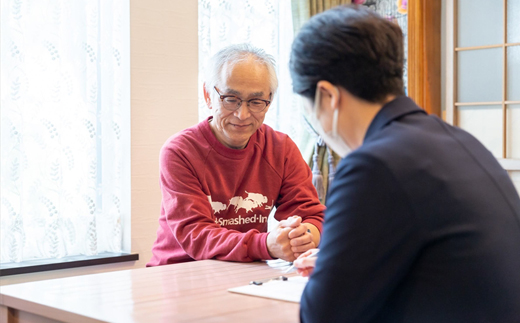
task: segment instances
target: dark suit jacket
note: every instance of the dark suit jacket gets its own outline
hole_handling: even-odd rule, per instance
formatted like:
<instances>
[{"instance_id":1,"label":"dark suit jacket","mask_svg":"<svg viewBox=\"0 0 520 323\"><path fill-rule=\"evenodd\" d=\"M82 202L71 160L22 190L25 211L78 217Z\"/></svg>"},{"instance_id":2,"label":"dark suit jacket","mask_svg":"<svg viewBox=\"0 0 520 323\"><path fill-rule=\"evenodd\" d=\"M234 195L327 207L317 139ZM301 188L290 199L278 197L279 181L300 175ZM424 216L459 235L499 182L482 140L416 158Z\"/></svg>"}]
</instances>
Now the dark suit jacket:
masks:
<instances>
[{"instance_id":1,"label":"dark suit jacket","mask_svg":"<svg viewBox=\"0 0 520 323\"><path fill-rule=\"evenodd\" d=\"M399 97L382 108L369 127L362 146L348 155L340 163L328 197L325 221L317 264L301 300L301 322L393 322L436 323L459 322L520 322L520 199L508 175L485 147L467 132L447 124L435 116L429 116L406 97Z\"/></svg>"}]
</instances>

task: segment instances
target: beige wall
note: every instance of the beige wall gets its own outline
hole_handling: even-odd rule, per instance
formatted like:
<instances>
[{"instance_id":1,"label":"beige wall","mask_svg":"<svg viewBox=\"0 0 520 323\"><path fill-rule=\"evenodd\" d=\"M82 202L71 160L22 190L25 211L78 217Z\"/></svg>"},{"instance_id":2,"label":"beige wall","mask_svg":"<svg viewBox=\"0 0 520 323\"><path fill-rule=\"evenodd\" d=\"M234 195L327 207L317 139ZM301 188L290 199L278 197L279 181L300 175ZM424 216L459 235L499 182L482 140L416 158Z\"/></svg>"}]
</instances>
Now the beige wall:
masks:
<instances>
[{"instance_id":1,"label":"beige wall","mask_svg":"<svg viewBox=\"0 0 520 323\"><path fill-rule=\"evenodd\" d=\"M139 253L140 261L134 262L97 266L2 277L0 285L118 270L144 267L151 256L151 249L156 233L161 198L158 181L158 155L160 147L169 136L197 122L197 89L198 63L197 0L130 0L131 58L131 159L132 203L131 244L132 252Z\"/></svg>"}]
</instances>

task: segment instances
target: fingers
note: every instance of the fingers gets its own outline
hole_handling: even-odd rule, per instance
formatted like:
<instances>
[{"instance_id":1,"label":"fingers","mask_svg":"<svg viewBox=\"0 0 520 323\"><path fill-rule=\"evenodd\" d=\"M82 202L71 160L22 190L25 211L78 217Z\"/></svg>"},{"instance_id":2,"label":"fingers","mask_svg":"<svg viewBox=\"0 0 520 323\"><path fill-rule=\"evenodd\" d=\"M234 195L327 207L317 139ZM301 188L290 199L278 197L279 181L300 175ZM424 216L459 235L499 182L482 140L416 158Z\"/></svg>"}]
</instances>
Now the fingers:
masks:
<instances>
[{"instance_id":1,"label":"fingers","mask_svg":"<svg viewBox=\"0 0 520 323\"><path fill-rule=\"evenodd\" d=\"M282 227L288 227L295 228L300 226L302 219L301 217L294 215L284 220L280 221L279 226Z\"/></svg>"},{"instance_id":2,"label":"fingers","mask_svg":"<svg viewBox=\"0 0 520 323\"><path fill-rule=\"evenodd\" d=\"M315 248L314 242L310 241L312 242L310 242L306 244L296 246L292 246L291 249L293 253L297 253L301 254L307 251L308 250ZM296 254L295 257L297 257Z\"/></svg>"},{"instance_id":3,"label":"fingers","mask_svg":"<svg viewBox=\"0 0 520 323\"><path fill-rule=\"evenodd\" d=\"M303 269L299 269L297 270L298 274L299 274L303 277L309 277L311 275L312 271L313 270L305 268Z\"/></svg>"},{"instance_id":4,"label":"fingers","mask_svg":"<svg viewBox=\"0 0 520 323\"><path fill-rule=\"evenodd\" d=\"M312 234L308 232L308 228L304 225L301 224L302 218L295 215L281 221L275 231L276 238L274 235L268 240L273 242L268 245L268 249L273 257L283 259L288 261L292 261L308 250L316 247L314 242Z\"/></svg>"},{"instance_id":5,"label":"fingers","mask_svg":"<svg viewBox=\"0 0 520 323\"><path fill-rule=\"evenodd\" d=\"M289 232L288 236L291 240L290 241L291 248L294 253L303 253L310 249L312 249L316 247L311 234L306 231L305 230L304 234L292 239L291 238L291 233L292 233L297 229L293 229L293 230Z\"/></svg>"},{"instance_id":6,"label":"fingers","mask_svg":"<svg viewBox=\"0 0 520 323\"><path fill-rule=\"evenodd\" d=\"M315 254L315 253L319 250L313 247L304 252L303 253L295 252L294 255L297 258L301 258L308 257Z\"/></svg>"},{"instance_id":7,"label":"fingers","mask_svg":"<svg viewBox=\"0 0 520 323\"><path fill-rule=\"evenodd\" d=\"M307 229L307 227L303 225L301 225L297 227L292 229L289 233L289 238L292 239L299 237L303 235L308 232Z\"/></svg>"},{"instance_id":8,"label":"fingers","mask_svg":"<svg viewBox=\"0 0 520 323\"><path fill-rule=\"evenodd\" d=\"M282 239L284 239L289 240L288 233L293 229L291 228L278 227L276 228L270 232L276 240L278 242Z\"/></svg>"},{"instance_id":9,"label":"fingers","mask_svg":"<svg viewBox=\"0 0 520 323\"><path fill-rule=\"evenodd\" d=\"M319 250L316 249L311 249L307 251L300 256L303 257L307 257L312 254L317 253L315 252Z\"/></svg>"},{"instance_id":10,"label":"fingers","mask_svg":"<svg viewBox=\"0 0 520 323\"><path fill-rule=\"evenodd\" d=\"M304 277L309 277L312 273L314 269L316 262L316 258L314 257L301 257L299 258L293 262L299 274Z\"/></svg>"},{"instance_id":11,"label":"fingers","mask_svg":"<svg viewBox=\"0 0 520 323\"><path fill-rule=\"evenodd\" d=\"M279 258L280 258L287 261L292 261L296 259L292 250L292 245L291 247L290 241L288 237L288 233L293 229L289 227L290 228L281 228L276 238L276 242L280 251Z\"/></svg>"},{"instance_id":12,"label":"fingers","mask_svg":"<svg viewBox=\"0 0 520 323\"><path fill-rule=\"evenodd\" d=\"M290 245L290 241L288 237L289 232L293 229L290 228L281 228L277 231L276 242L281 245L286 244Z\"/></svg>"},{"instance_id":13,"label":"fingers","mask_svg":"<svg viewBox=\"0 0 520 323\"><path fill-rule=\"evenodd\" d=\"M294 253L291 249L290 241L288 237L288 234L292 228L279 228L276 230L272 231L268 234L266 243L269 254L274 258L278 258L289 261L293 261L295 258Z\"/></svg>"},{"instance_id":14,"label":"fingers","mask_svg":"<svg viewBox=\"0 0 520 323\"><path fill-rule=\"evenodd\" d=\"M293 264L296 268L301 269L303 269L314 268L316 263L316 257L300 257L294 261Z\"/></svg>"}]
</instances>

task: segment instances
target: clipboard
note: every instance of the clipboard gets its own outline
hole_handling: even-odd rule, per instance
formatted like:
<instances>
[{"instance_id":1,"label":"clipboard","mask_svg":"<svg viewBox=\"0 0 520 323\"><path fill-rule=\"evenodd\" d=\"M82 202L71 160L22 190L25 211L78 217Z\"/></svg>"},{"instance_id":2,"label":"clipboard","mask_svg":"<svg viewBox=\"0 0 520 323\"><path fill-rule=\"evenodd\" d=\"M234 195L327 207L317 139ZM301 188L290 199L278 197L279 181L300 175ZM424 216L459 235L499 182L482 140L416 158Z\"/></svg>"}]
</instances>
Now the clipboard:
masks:
<instances>
[{"instance_id":1,"label":"clipboard","mask_svg":"<svg viewBox=\"0 0 520 323\"><path fill-rule=\"evenodd\" d=\"M285 280L279 279L273 279L259 285L253 284L228 289L229 292L253 296L273 299L297 303L300 303L301 296L308 281L308 277L295 276L289 277Z\"/></svg>"}]
</instances>

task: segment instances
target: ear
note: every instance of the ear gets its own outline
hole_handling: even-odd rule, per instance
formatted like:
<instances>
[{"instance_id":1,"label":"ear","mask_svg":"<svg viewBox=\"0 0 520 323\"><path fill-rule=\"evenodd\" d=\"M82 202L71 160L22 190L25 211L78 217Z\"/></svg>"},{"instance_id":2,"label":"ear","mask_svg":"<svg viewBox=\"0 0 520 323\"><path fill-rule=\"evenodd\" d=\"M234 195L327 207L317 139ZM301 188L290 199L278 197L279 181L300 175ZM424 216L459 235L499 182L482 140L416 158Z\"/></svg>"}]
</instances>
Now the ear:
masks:
<instances>
[{"instance_id":1,"label":"ear","mask_svg":"<svg viewBox=\"0 0 520 323\"><path fill-rule=\"evenodd\" d=\"M203 85L203 89L204 99L209 109L212 109L211 98L211 96L207 89L206 84L205 82Z\"/></svg>"},{"instance_id":2,"label":"ear","mask_svg":"<svg viewBox=\"0 0 520 323\"><path fill-rule=\"evenodd\" d=\"M331 83L327 81L322 80L317 83L317 91L321 91L321 99L324 104L320 106L324 109L331 109L331 111L339 108L340 100L340 95L339 90L336 86Z\"/></svg>"}]
</instances>

